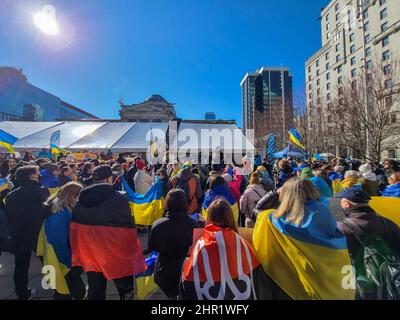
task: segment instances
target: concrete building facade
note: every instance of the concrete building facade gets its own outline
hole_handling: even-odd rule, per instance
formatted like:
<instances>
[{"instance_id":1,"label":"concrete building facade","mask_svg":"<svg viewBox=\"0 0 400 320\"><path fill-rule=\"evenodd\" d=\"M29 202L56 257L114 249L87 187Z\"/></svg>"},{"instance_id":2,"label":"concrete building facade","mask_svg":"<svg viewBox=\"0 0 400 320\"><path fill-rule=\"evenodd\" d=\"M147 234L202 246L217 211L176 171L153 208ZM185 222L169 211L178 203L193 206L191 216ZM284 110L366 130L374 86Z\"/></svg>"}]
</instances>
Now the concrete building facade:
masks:
<instances>
[{"instance_id":1,"label":"concrete building facade","mask_svg":"<svg viewBox=\"0 0 400 320\"><path fill-rule=\"evenodd\" d=\"M119 105L121 106L120 113L121 121L146 122L160 122L165 121L167 122L176 118L176 114L175 109L173 104L169 102L159 95L153 95L147 99L143 102L138 104L126 105L122 103Z\"/></svg>"},{"instance_id":2,"label":"concrete building facade","mask_svg":"<svg viewBox=\"0 0 400 320\"><path fill-rule=\"evenodd\" d=\"M329 126L330 122L328 118L329 110L332 106L332 102L341 84L356 77L365 70L372 69L372 62L378 60L385 64L389 65L392 57L400 58L400 0L332 0L321 12L321 24L322 46L305 64L307 107L308 113L313 112L319 113L321 118L321 125ZM398 134L394 134L388 142L391 146L384 152L383 157L400 158L400 139ZM336 145L332 142L327 145L327 152L350 155L348 150L342 146ZM400 121L399 106L394 106L391 121Z\"/></svg>"}]
</instances>

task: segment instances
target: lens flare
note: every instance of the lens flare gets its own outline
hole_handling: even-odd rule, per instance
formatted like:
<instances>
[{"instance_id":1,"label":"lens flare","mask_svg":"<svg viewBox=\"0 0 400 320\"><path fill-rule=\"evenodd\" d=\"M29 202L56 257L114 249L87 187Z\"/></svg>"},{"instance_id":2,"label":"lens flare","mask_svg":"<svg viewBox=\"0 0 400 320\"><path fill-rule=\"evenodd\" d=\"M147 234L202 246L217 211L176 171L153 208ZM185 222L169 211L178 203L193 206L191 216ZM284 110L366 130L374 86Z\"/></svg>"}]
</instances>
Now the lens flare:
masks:
<instances>
[{"instance_id":1,"label":"lens flare","mask_svg":"<svg viewBox=\"0 0 400 320\"><path fill-rule=\"evenodd\" d=\"M56 11L54 7L50 5L45 5L40 12L37 12L34 16L34 21L37 27L44 33L48 35L54 36L58 34L59 33L59 29L56 18Z\"/></svg>"}]
</instances>

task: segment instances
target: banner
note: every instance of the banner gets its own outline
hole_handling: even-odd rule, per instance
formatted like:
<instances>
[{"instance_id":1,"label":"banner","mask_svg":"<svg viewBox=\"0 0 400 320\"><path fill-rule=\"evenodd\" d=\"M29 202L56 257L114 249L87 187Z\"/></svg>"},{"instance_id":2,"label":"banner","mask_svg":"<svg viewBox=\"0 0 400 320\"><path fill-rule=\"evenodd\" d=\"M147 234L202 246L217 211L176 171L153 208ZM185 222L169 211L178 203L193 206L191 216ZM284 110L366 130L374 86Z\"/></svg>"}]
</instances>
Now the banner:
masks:
<instances>
[{"instance_id":1,"label":"banner","mask_svg":"<svg viewBox=\"0 0 400 320\"><path fill-rule=\"evenodd\" d=\"M266 146L266 157L268 161L272 161L274 159L274 155L276 152L276 142L277 136L274 132L273 134L271 134L267 137Z\"/></svg>"}]
</instances>

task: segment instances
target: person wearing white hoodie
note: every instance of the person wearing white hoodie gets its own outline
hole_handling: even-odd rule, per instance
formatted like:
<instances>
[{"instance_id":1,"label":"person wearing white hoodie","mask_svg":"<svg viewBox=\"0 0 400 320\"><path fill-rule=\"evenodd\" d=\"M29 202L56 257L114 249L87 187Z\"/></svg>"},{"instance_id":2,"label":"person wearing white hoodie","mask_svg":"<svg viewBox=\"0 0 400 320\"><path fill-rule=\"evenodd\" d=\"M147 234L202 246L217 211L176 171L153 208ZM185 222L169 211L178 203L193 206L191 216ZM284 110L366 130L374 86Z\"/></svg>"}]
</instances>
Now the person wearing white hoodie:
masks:
<instances>
[{"instance_id":1,"label":"person wearing white hoodie","mask_svg":"<svg viewBox=\"0 0 400 320\"><path fill-rule=\"evenodd\" d=\"M154 181L154 176L152 175L154 174L150 175L144 170L145 168L145 163L141 160L140 159L135 161L138 170L135 175L134 178L135 192L139 194L146 194L149 189Z\"/></svg>"},{"instance_id":2,"label":"person wearing white hoodie","mask_svg":"<svg viewBox=\"0 0 400 320\"><path fill-rule=\"evenodd\" d=\"M373 171L371 166L369 163L365 163L359 167L359 173L360 173L362 177L360 180L362 183L364 191L368 193L371 196L377 196L379 195L378 190L379 186L378 179L376 175Z\"/></svg>"}]
</instances>

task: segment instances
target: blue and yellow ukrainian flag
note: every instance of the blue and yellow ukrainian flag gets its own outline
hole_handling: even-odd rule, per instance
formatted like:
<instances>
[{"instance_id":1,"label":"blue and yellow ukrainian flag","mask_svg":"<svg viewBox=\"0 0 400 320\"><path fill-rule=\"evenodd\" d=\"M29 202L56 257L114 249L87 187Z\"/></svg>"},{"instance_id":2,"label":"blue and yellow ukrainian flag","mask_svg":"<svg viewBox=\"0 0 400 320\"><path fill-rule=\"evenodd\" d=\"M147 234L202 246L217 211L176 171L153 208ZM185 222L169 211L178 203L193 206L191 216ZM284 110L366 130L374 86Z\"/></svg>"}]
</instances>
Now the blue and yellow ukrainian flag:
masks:
<instances>
[{"instance_id":1,"label":"blue and yellow ukrainian flag","mask_svg":"<svg viewBox=\"0 0 400 320\"><path fill-rule=\"evenodd\" d=\"M146 194L137 194L132 190L124 177L122 177L122 181L125 189L127 193L128 198L130 202L131 211L137 225L151 226L156 220L160 218L164 215L165 207L163 193L163 181L156 181L151 187Z\"/></svg>"},{"instance_id":2,"label":"blue and yellow ukrainian flag","mask_svg":"<svg viewBox=\"0 0 400 320\"><path fill-rule=\"evenodd\" d=\"M136 285L136 298L139 300L145 300L151 294L156 291L159 287L155 284L154 279L154 269L158 256L158 252L152 252L149 256L145 261L147 267L146 271L140 274L135 275Z\"/></svg>"},{"instance_id":3,"label":"blue and yellow ukrainian flag","mask_svg":"<svg viewBox=\"0 0 400 320\"><path fill-rule=\"evenodd\" d=\"M222 198L228 201L228 202L231 206L236 223L237 222L239 218L239 209L236 200L226 187L224 185L220 185L208 191L205 195L202 208L202 214L203 216L205 221L207 221L208 209L208 208L214 200L219 199L217 198Z\"/></svg>"},{"instance_id":4,"label":"blue and yellow ukrainian flag","mask_svg":"<svg viewBox=\"0 0 400 320\"><path fill-rule=\"evenodd\" d=\"M70 292L65 277L71 268L71 252L68 244L63 245L61 239L69 239L68 233L69 228L61 227L70 221L65 221L65 216L58 213L53 215L45 221L41 229L38 240L37 250L36 254L43 257L43 265L50 265L54 267L55 275L55 289L59 294L68 295Z\"/></svg>"},{"instance_id":5,"label":"blue and yellow ukrainian flag","mask_svg":"<svg viewBox=\"0 0 400 320\"><path fill-rule=\"evenodd\" d=\"M400 198L388 197L372 197L372 200L369 202L369 206L376 212L380 215L392 221L400 227Z\"/></svg>"},{"instance_id":6,"label":"blue and yellow ukrainian flag","mask_svg":"<svg viewBox=\"0 0 400 320\"><path fill-rule=\"evenodd\" d=\"M329 238L321 235L315 230L310 230L310 221L306 221L299 227L283 221L274 219L272 215L275 210L270 210L260 214L257 219L253 235L253 241L255 252L265 271L277 285L293 299L298 300L355 300L355 280L345 236L339 232L335 237ZM336 223L331 216L332 224L329 228L336 228ZM317 223L321 229L327 227L325 223ZM327 219L316 214L312 219ZM326 215L331 213L326 211Z\"/></svg>"},{"instance_id":7,"label":"blue and yellow ukrainian flag","mask_svg":"<svg viewBox=\"0 0 400 320\"><path fill-rule=\"evenodd\" d=\"M5 190L9 189L9 187L10 187L8 178L1 178L0 181L0 193L4 191Z\"/></svg>"},{"instance_id":8,"label":"blue and yellow ukrainian flag","mask_svg":"<svg viewBox=\"0 0 400 320\"><path fill-rule=\"evenodd\" d=\"M57 155L63 152L64 153L68 153L67 151L59 147L60 143L60 138L61 132L60 130L56 130L52 135L50 139L50 146L51 152L53 155Z\"/></svg>"},{"instance_id":9,"label":"blue and yellow ukrainian flag","mask_svg":"<svg viewBox=\"0 0 400 320\"><path fill-rule=\"evenodd\" d=\"M305 147L299 133L293 128L291 128L289 132L289 136L291 141L297 146L303 149L305 149Z\"/></svg>"},{"instance_id":10,"label":"blue and yellow ukrainian flag","mask_svg":"<svg viewBox=\"0 0 400 320\"><path fill-rule=\"evenodd\" d=\"M329 175L329 179L331 180L332 184L331 183L332 187L333 195L334 195L343 191L343 187L341 183L341 178L339 174L335 172L331 172Z\"/></svg>"},{"instance_id":11,"label":"blue and yellow ukrainian flag","mask_svg":"<svg viewBox=\"0 0 400 320\"><path fill-rule=\"evenodd\" d=\"M14 150L13 146L18 139L12 135L0 129L0 146L6 147L5 148L9 151L7 152L14 154L15 152L15 148Z\"/></svg>"}]
</instances>

